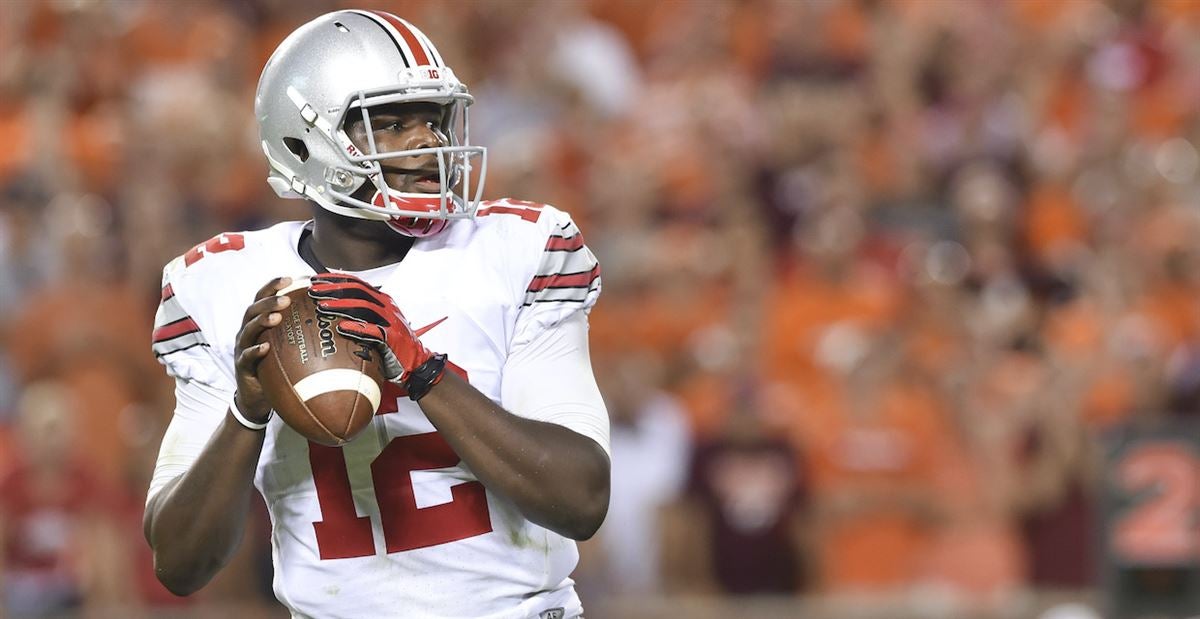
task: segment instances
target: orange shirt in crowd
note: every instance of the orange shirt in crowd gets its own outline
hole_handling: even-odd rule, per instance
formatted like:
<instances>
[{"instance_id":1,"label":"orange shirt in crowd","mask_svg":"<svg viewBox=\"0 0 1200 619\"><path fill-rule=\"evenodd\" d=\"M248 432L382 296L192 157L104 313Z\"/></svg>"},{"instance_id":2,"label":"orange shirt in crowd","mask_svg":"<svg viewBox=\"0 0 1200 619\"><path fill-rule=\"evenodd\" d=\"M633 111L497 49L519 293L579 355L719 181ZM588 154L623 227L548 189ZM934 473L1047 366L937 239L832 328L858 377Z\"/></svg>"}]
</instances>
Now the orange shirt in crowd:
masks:
<instances>
[{"instance_id":1,"label":"orange shirt in crowd","mask_svg":"<svg viewBox=\"0 0 1200 619\"><path fill-rule=\"evenodd\" d=\"M4 144L4 148L0 148L0 181L9 178L25 168L31 163L34 152L32 137L32 120L28 105L0 97L0 144Z\"/></svg>"},{"instance_id":2,"label":"orange shirt in crowd","mask_svg":"<svg viewBox=\"0 0 1200 619\"><path fill-rule=\"evenodd\" d=\"M1086 245L1088 231L1086 219L1068 187L1047 183L1035 187L1026 202L1023 226L1024 238L1030 250L1044 262L1048 262L1065 249L1073 247L1082 247Z\"/></svg>"},{"instance_id":3,"label":"orange shirt in crowd","mask_svg":"<svg viewBox=\"0 0 1200 619\"><path fill-rule=\"evenodd\" d=\"M802 266L779 278L768 294L764 325L761 330L762 345L767 365L764 371L769 378L803 384L820 379L816 374L814 354L819 341L826 329L840 322L851 323L866 333L889 323L899 309L899 298L895 287L880 271L866 265L853 265L842 281L830 280L822 277L811 268Z\"/></svg>"},{"instance_id":4,"label":"orange shirt in crowd","mask_svg":"<svg viewBox=\"0 0 1200 619\"><path fill-rule=\"evenodd\" d=\"M816 552L821 589L832 592L901 587L914 583L920 575L919 557L925 555L935 530L932 524L938 501L934 480L953 442L952 432L942 418L941 408L925 389L892 381L877 390L878 396L870 402L850 403L851 388L838 387L831 380L822 393L809 393L803 415L797 421L798 438L808 461L817 503L830 510L819 526Z\"/></svg>"},{"instance_id":5,"label":"orange shirt in crowd","mask_svg":"<svg viewBox=\"0 0 1200 619\"><path fill-rule=\"evenodd\" d=\"M77 402L87 405L76 417L79 438L78 452L93 473L112 483L119 478L126 450L119 421L125 408L169 387L169 382L156 366L147 344L151 317L134 295L121 286L87 285L77 287L63 285L30 298L21 311L11 317L4 334L7 355L19 380L25 383L38 379L56 378L71 389Z\"/></svg>"},{"instance_id":6,"label":"orange shirt in crowd","mask_svg":"<svg viewBox=\"0 0 1200 619\"><path fill-rule=\"evenodd\" d=\"M1180 285L1163 284L1148 292L1142 300L1138 312L1151 321L1151 325L1162 347L1162 352L1167 353L1176 346L1188 342L1195 342L1200 336L1200 295L1191 287Z\"/></svg>"}]
</instances>

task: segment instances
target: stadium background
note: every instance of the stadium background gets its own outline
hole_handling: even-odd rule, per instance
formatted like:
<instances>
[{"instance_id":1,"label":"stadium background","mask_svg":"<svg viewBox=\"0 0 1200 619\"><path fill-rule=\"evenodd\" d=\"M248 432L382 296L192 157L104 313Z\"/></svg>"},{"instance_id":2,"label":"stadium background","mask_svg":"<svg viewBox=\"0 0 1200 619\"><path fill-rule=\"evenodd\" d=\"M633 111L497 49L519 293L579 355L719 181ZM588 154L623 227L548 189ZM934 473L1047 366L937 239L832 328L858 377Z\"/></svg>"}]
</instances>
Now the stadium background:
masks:
<instances>
[{"instance_id":1,"label":"stadium background","mask_svg":"<svg viewBox=\"0 0 1200 619\"><path fill-rule=\"evenodd\" d=\"M613 508L599 537L585 544L577 579L591 617L1037 617L1082 617L1111 606L1104 556L1111 534L1097 514L1112 478L1104 456L1113 436L1194 420L1200 401L1200 153L1200 2L1071 0L411 1L353 4L393 11L423 28L476 96L471 140L491 148L486 194L552 203L573 213L604 267L604 294L592 317L595 366L613 414ZM295 26L342 3L315 0L173 1L10 0L0 3L0 473L0 595L10 616L94 616L283 617L270 594L265 515L259 510L235 563L194 599L175 600L155 583L139 525L144 492L171 406L171 386L148 351L162 264L214 234L307 216L304 203L279 200L268 189L251 107L258 72L274 46ZM1192 451L1172 487L1127 480L1130 488L1174 488L1184 501L1143 532L1142 558L1200 557L1195 520L1200 468Z\"/></svg>"}]
</instances>

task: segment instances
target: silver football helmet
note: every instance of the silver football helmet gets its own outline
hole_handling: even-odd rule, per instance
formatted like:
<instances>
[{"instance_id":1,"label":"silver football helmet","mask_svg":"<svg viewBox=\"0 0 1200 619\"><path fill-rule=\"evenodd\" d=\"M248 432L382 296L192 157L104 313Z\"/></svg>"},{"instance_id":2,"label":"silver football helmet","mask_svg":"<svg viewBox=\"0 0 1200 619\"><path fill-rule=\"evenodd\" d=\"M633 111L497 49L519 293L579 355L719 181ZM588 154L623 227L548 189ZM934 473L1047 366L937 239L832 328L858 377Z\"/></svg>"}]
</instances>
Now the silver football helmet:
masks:
<instances>
[{"instance_id":1,"label":"silver football helmet","mask_svg":"<svg viewBox=\"0 0 1200 619\"><path fill-rule=\"evenodd\" d=\"M269 185L283 198L306 198L335 213L356 218L385 221L393 230L409 236L428 236L444 229L448 220L473 217L481 199L486 170L486 148L470 145L467 108L474 100L444 61L431 41L420 30L392 14L375 11L343 10L320 16L297 29L280 44L264 67L257 89L255 107L262 147L270 166ZM370 119L372 107L403 102L433 102L443 107L442 146L377 153ZM399 192L386 183L380 161L387 159L436 153L439 167L440 193ZM364 153L352 143L345 130L350 114L360 115L366 126L368 152ZM374 186L374 196L369 202L353 195L368 182ZM472 191L472 166L477 158L479 181Z\"/></svg>"}]
</instances>

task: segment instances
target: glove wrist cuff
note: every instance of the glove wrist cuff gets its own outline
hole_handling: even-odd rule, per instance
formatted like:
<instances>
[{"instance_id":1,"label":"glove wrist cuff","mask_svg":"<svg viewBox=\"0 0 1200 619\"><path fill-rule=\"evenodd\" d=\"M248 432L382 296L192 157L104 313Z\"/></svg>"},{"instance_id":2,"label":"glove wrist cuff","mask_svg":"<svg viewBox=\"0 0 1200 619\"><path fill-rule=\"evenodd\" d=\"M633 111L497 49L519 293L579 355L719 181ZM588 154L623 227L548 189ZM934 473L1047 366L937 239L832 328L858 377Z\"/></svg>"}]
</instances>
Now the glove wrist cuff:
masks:
<instances>
[{"instance_id":1,"label":"glove wrist cuff","mask_svg":"<svg viewBox=\"0 0 1200 619\"><path fill-rule=\"evenodd\" d=\"M445 354L435 354L424 363L409 373L408 377L404 382L405 388L411 400L418 401L427 394L432 387L441 381L444 374L447 358Z\"/></svg>"}]
</instances>

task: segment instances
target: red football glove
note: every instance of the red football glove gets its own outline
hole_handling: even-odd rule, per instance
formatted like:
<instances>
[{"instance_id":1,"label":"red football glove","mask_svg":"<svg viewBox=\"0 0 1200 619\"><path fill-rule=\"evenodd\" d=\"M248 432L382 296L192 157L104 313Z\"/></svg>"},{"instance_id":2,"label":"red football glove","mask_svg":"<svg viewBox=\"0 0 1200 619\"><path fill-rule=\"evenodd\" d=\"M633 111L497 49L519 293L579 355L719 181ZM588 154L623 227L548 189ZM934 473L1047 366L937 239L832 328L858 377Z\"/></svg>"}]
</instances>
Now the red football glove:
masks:
<instances>
[{"instance_id":1,"label":"red football glove","mask_svg":"<svg viewBox=\"0 0 1200 619\"><path fill-rule=\"evenodd\" d=\"M384 361L383 368L386 379L406 385L412 374L436 356L422 344L391 297L357 277L344 274L321 274L311 278L309 296L315 300L318 312L345 318L337 324L337 331L350 338L372 344L379 350ZM440 379L440 370L437 376L430 378L432 385Z\"/></svg>"}]
</instances>

